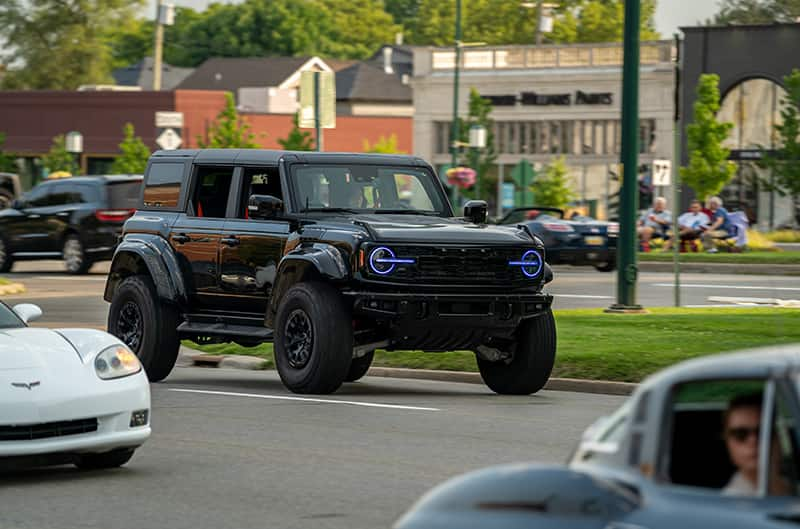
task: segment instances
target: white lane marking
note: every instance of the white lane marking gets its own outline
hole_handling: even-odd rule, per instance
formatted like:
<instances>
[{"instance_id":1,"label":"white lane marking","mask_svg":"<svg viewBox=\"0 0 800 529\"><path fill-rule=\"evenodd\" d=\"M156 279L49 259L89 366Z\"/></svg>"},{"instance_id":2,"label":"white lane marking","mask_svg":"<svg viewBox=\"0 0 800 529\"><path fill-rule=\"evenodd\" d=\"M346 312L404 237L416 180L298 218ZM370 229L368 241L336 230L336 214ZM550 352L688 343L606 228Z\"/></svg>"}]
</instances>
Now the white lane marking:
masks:
<instances>
[{"instance_id":1,"label":"white lane marking","mask_svg":"<svg viewBox=\"0 0 800 529\"><path fill-rule=\"evenodd\" d=\"M566 294L554 294L554 297L559 298L568 298L589 299L615 299L611 296L593 295Z\"/></svg>"},{"instance_id":2,"label":"white lane marking","mask_svg":"<svg viewBox=\"0 0 800 529\"><path fill-rule=\"evenodd\" d=\"M301 397L270 395L204 390L182 389L169 388L169 391L178 392L240 397L281 400L322 403L351 405L355 406L422 411L442 411L438 408L420 407L399 405L342 400Z\"/></svg>"},{"instance_id":3,"label":"white lane marking","mask_svg":"<svg viewBox=\"0 0 800 529\"><path fill-rule=\"evenodd\" d=\"M720 289L758 290L792 291L800 291L800 287L785 287L763 286L741 285L724 285L702 284L683 284L679 285L683 288L697 288ZM653 283L652 286L673 288L676 285L673 283Z\"/></svg>"}]
</instances>

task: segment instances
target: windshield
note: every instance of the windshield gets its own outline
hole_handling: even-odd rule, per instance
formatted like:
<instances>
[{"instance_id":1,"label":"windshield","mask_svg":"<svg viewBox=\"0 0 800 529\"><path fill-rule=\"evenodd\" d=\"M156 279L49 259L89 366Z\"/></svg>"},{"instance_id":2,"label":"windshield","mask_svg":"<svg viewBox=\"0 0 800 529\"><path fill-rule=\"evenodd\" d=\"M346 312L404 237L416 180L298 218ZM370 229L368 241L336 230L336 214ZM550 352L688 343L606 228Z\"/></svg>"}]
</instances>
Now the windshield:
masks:
<instances>
[{"instance_id":1,"label":"windshield","mask_svg":"<svg viewBox=\"0 0 800 529\"><path fill-rule=\"evenodd\" d=\"M0 329L9 328L20 328L25 326L24 324L8 306L1 302L0 303Z\"/></svg>"},{"instance_id":2,"label":"windshield","mask_svg":"<svg viewBox=\"0 0 800 529\"><path fill-rule=\"evenodd\" d=\"M293 168L291 182L299 211L329 211L340 210L370 213L414 213L442 215L449 211L433 176L429 171L419 168L366 165L301 165Z\"/></svg>"}]
</instances>

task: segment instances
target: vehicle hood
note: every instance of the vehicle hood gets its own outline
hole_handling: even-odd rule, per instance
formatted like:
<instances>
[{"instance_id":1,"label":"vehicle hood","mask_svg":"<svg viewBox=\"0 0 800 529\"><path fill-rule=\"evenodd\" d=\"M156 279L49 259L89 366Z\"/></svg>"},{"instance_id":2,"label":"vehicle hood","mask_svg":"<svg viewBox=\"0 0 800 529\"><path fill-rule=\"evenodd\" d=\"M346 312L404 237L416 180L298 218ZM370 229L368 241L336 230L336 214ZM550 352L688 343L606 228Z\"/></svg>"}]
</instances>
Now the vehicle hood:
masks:
<instances>
[{"instance_id":1,"label":"vehicle hood","mask_svg":"<svg viewBox=\"0 0 800 529\"><path fill-rule=\"evenodd\" d=\"M498 245L530 244L533 242L526 232L513 226L501 226L470 223L458 218L447 218L417 215L361 215L354 217L353 221L367 228L371 235L381 242L441 243L489 244Z\"/></svg>"},{"instance_id":2,"label":"vehicle hood","mask_svg":"<svg viewBox=\"0 0 800 529\"><path fill-rule=\"evenodd\" d=\"M0 330L0 372L39 368L44 369L68 369L74 366L82 364L82 358L70 342L61 335L49 329L35 328L22 328Z\"/></svg>"}]
</instances>

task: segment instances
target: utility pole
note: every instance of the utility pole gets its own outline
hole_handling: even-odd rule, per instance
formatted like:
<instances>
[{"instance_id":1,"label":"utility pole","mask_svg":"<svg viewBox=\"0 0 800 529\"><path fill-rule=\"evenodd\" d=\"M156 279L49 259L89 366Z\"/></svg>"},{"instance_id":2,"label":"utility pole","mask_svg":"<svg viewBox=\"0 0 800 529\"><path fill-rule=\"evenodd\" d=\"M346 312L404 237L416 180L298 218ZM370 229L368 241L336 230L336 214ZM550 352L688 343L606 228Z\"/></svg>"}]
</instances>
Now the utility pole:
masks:
<instances>
[{"instance_id":1,"label":"utility pole","mask_svg":"<svg viewBox=\"0 0 800 529\"><path fill-rule=\"evenodd\" d=\"M174 4L166 4L159 0L157 5L156 20L156 27L154 49L153 78L153 91L160 91L162 84L164 27L166 25L172 25L174 22Z\"/></svg>"},{"instance_id":2,"label":"utility pole","mask_svg":"<svg viewBox=\"0 0 800 529\"><path fill-rule=\"evenodd\" d=\"M681 68L681 42L679 34L675 32L674 39L676 49L675 64L674 113L673 127L674 157L672 169L673 173L672 181L674 188L673 201L673 261L674 283L674 307L681 307L680 284L680 248L681 244L680 235L680 227L678 221L678 212L682 210L681 205L681 194L680 171L681 156L680 152L681 146L680 108Z\"/></svg>"},{"instance_id":3,"label":"utility pole","mask_svg":"<svg viewBox=\"0 0 800 529\"><path fill-rule=\"evenodd\" d=\"M638 270L636 263L636 252L637 236L635 228L636 215L638 208L638 158L639 112L638 106L640 35L640 0L625 0L622 118L622 132L621 161L623 165L623 181L620 193L620 229L618 245L617 303L606 310L613 312L639 312L643 310L636 302L636 287Z\"/></svg>"},{"instance_id":4,"label":"utility pole","mask_svg":"<svg viewBox=\"0 0 800 529\"><path fill-rule=\"evenodd\" d=\"M536 9L537 11L537 19L535 35L535 44L539 47L542 43L543 37L541 27L543 16L543 4L544 0L538 0Z\"/></svg>"},{"instance_id":5,"label":"utility pole","mask_svg":"<svg viewBox=\"0 0 800 529\"><path fill-rule=\"evenodd\" d=\"M314 93L314 118L316 133L316 151L321 152L323 151L323 140L321 124L320 95L320 72L315 70L313 79Z\"/></svg>"},{"instance_id":6,"label":"utility pole","mask_svg":"<svg viewBox=\"0 0 800 529\"><path fill-rule=\"evenodd\" d=\"M457 147L458 137L459 80L460 71L462 35L461 28L461 0L456 0L455 33L455 39L454 52L455 56L454 69L453 102L453 117L451 127L451 153L452 157L451 164L453 168L457 166L458 146Z\"/></svg>"}]
</instances>

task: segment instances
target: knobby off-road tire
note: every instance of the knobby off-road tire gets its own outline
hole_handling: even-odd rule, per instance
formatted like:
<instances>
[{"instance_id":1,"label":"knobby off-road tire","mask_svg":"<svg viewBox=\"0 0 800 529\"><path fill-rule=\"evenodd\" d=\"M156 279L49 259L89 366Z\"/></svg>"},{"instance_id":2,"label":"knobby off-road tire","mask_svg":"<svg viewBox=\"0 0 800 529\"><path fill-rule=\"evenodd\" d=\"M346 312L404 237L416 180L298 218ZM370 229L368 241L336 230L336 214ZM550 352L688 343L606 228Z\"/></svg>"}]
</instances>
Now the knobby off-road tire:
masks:
<instances>
[{"instance_id":1,"label":"knobby off-road tire","mask_svg":"<svg viewBox=\"0 0 800 529\"><path fill-rule=\"evenodd\" d=\"M68 273L77 275L86 274L93 264L93 261L87 255L84 246L77 234L71 234L66 237L62 250L62 256Z\"/></svg>"},{"instance_id":2,"label":"knobby off-road tire","mask_svg":"<svg viewBox=\"0 0 800 529\"><path fill-rule=\"evenodd\" d=\"M345 380L347 382L355 382L365 376L370 367L374 357L374 351L371 351L363 356L357 358L353 358Z\"/></svg>"},{"instance_id":3,"label":"knobby off-road tire","mask_svg":"<svg viewBox=\"0 0 800 529\"><path fill-rule=\"evenodd\" d=\"M308 282L295 285L286 293L278 308L275 321L274 357L277 370L282 381L287 388L295 393L322 394L332 393L339 388L347 376L351 363L353 347L352 316L337 289L323 283Z\"/></svg>"},{"instance_id":4,"label":"knobby off-road tire","mask_svg":"<svg viewBox=\"0 0 800 529\"><path fill-rule=\"evenodd\" d=\"M160 381L167 377L175 365L180 345L177 328L180 322L180 315L174 307L160 302L154 285L150 277L142 274L125 278L119 285L113 296L108 318L108 331L122 340L137 356L141 362L150 381L155 382Z\"/></svg>"},{"instance_id":5,"label":"knobby off-road tire","mask_svg":"<svg viewBox=\"0 0 800 529\"><path fill-rule=\"evenodd\" d=\"M79 468L83 470L93 470L115 468L126 464L133 456L135 449L117 449L109 452L96 454L85 454L78 456L74 464Z\"/></svg>"},{"instance_id":6,"label":"knobby off-road tire","mask_svg":"<svg viewBox=\"0 0 800 529\"><path fill-rule=\"evenodd\" d=\"M522 321L517 331L517 344L511 361L489 362L478 357L477 362L482 377L487 386L498 394L526 395L534 393L543 388L550 376L554 364L556 349L556 328L552 310L534 318Z\"/></svg>"}]
</instances>

